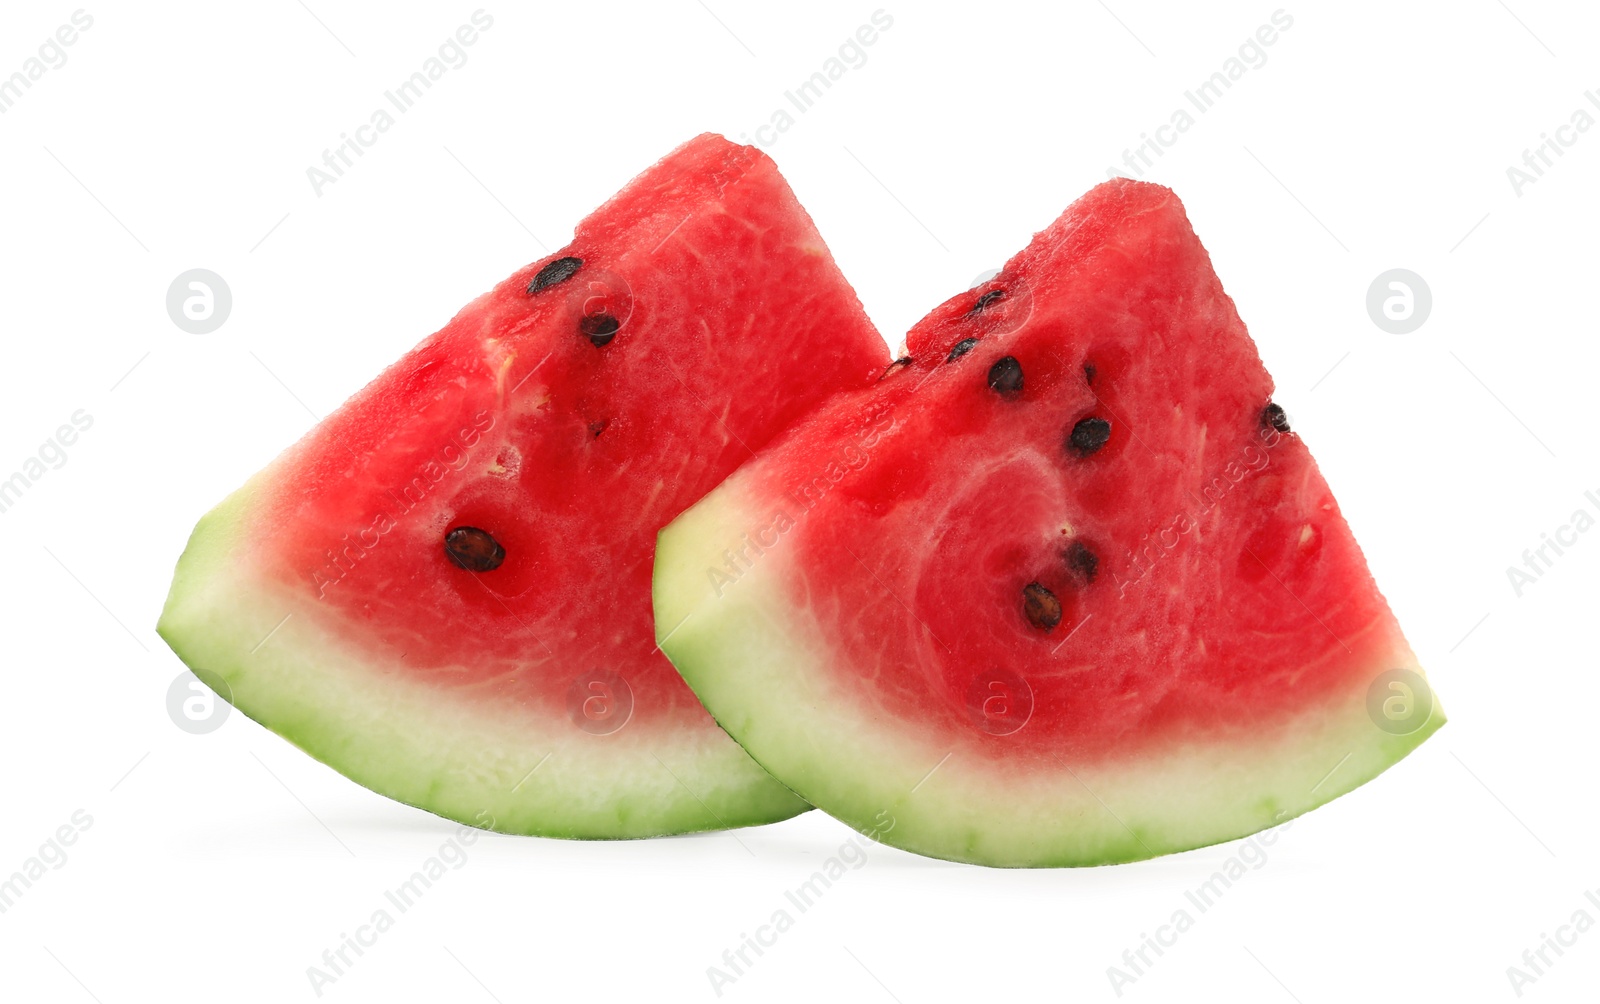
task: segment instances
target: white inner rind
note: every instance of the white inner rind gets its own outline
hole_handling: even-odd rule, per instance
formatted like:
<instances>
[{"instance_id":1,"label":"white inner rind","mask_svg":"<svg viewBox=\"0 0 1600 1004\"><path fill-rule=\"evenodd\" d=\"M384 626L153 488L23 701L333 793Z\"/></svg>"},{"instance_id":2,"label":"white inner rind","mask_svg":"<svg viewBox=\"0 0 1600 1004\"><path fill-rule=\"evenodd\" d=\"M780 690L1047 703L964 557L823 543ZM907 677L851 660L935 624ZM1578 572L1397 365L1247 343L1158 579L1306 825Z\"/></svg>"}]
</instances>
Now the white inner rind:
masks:
<instances>
[{"instance_id":1,"label":"white inner rind","mask_svg":"<svg viewBox=\"0 0 1600 1004\"><path fill-rule=\"evenodd\" d=\"M312 598L279 585L249 560L249 515L256 484L252 481L199 523L182 558L157 630L201 678L220 677L233 706L347 776L381 794L467 824L508 832L584 838L636 837L766 823L791 816L808 807L761 770L728 737L715 729L650 729L632 722L607 735L589 735L560 712L471 698L464 692L423 684L381 653L363 652L331 628Z\"/></svg>"},{"instance_id":2,"label":"white inner rind","mask_svg":"<svg viewBox=\"0 0 1600 1004\"><path fill-rule=\"evenodd\" d=\"M1445 720L1437 708L1423 726L1405 736L1384 732L1368 716L1364 686L1304 708L1291 720L1263 721L1258 710L1241 707L1236 728L1196 742L1089 764L1041 757L1032 745L1013 761L994 757L993 736L898 718L864 698L857 678L873 678L878 667L844 665L791 586L805 580L790 538L762 552L736 581L716 587L708 569L723 566L720 554L761 515L738 474L664 530L658 542L654 591L659 642L711 713L763 766L813 804L888 843L935 857L1005 866L1084 865L1139 859L1242 837L1310 810L1370 780L1423 741ZM1366 680L1389 668L1415 667L1414 656L1398 642Z\"/></svg>"}]
</instances>

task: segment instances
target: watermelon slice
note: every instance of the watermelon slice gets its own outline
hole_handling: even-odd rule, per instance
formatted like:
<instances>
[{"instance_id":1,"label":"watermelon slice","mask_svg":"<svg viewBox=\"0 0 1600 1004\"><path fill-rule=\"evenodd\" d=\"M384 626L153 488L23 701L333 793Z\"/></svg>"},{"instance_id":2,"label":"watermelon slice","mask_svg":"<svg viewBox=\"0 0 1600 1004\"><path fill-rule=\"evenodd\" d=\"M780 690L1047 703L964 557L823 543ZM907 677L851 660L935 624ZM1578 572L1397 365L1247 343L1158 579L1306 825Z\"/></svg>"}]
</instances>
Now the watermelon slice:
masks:
<instances>
[{"instance_id":1,"label":"watermelon slice","mask_svg":"<svg viewBox=\"0 0 1600 1004\"><path fill-rule=\"evenodd\" d=\"M713 715L763 766L813 804L886 842L936 857L1004 866L1085 865L1139 859L1243 836L1304 812L1366 782L1414 748L1444 720L1316 464L1272 398L1273 384L1174 194L1148 183L1115 180L1090 191L990 281L939 306L908 334L906 358L878 383L828 403L661 533L654 599L660 643Z\"/></svg>"},{"instance_id":2,"label":"watermelon slice","mask_svg":"<svg viewBox=\"0 0 1600 1004\"><path fill-rule=\"evenodd\" d=\"M642 836L771 822L807 809L721 732L653 642L649 583L656 532L784 428L833 393L877 379L888 353L805 212L766 155L707 134L674 151L578 226L573 243L482 295L203 519L183 555L158 629L174 650L248 715L372 790L456 820L505 831L589 838Z\"/></svg>"}]
</instances>

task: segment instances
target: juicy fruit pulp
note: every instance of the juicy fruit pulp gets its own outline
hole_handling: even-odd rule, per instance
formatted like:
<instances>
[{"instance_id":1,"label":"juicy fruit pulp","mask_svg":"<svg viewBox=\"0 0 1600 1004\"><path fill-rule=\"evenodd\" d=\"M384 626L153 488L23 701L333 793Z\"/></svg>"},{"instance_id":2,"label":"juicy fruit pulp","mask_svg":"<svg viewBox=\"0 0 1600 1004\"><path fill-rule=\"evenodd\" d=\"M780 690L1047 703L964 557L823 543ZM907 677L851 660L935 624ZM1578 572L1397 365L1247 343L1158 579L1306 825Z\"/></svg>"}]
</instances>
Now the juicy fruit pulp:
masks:
<instances>
[{"instance_id":1,"label":"juicy fruit pulp","mask_svg":"<svg viewBox=\"0 0 1600 1004\"><path fill-rule=\"evenodd\" d=\"M768 770L814 804L862 830L891 814L884 841L934 856L1000 865L1082 865L1142 858L1246 835L1317 806L1377 775L1443 723L1429 699L1410 729L1380 728L1368 712L1368 693L1385 670L1418 671L1411 653L1309 452L1271 400L1272 383L1174 195L1155 185L1112 181L1090 192L986 284L937 307L906 338L911 360L873 386L830 402L661 533L654 593L660 642L711 712Z\"/></svg>"},{"instance_id":2,"label":"juicy fruit pulp","mask_svg":"<svg viewBox=\"0 0 1600 1004\"><path fill-rule=\"evenodd\" d=\"M807 806L760 770L714 723L652 641L649 585L656 532L785 427L839 389L862 386L880 374L888 354L806 214L766 156L708 134L672 152L580 225L569 248L516 274L474 302L202 520L181 560L159 630L177 652L206 678L221 677L237 707L365 786L445 816L505 831L580 837L638 836L776 821Z\"/></svg>"}]
</instances>

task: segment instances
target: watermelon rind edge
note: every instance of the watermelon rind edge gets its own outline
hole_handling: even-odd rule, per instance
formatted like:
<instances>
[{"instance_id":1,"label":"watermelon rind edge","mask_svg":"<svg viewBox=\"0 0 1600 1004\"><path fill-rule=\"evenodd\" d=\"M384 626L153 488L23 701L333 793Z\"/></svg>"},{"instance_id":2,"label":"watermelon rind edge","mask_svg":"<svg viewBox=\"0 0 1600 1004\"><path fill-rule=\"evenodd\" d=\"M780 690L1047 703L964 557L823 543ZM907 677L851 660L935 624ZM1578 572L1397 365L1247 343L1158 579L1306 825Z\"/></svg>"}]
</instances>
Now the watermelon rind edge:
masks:
<instances>
[{"instance_id":1,"label":"watermelon rind edge","mask_svg":"<svg viewBox=\"0 0 1600 1004\"><path fill-rule=\"evenodd\" d=\"M774 776L821 810L881 842L935 858L1000 867L1078 867L1135 861L1234 840L1284 823L1363 785L1406 756L1446 722L1436 699L1424 724L1403 736L1380 729L1369 716L1365 693L1351 693L1266 729L1241 731L1236 742L1197 744L1132 764L1067 764L1049 772L1008 771L959 735L936 737L936 730L862 706L858 691L829 682L842 669L810 607L794 602L793 582L805 579L783 546L765 550L731 586L708 574L727 542L758 521L745 483L760 473L747 466L662 531L658 538L654 588L658 643L719 724ZM1373 665L1374 678L1389 666Z\"/></svg>"},{"instance_id":2,"label":"watermelon rind edge","mask_svg":"<svg viewBox=\"0 0 1600 1004\"><path fill-rule=\"evenodd\" d=\"M507 833L586 839L637 838L759 825L788 818L811 808L765 773L717 730L660 734L634 726L600 737L573 728L539 731L513 709L498 709L416 681L372 653L363 653L300 593L282 588L251 559L251 530L256 500L272 481L270 467L201 519L180 559L156 630L183 662L239 711L371 791L462 824Z\"/></svg>"}]
</instances>

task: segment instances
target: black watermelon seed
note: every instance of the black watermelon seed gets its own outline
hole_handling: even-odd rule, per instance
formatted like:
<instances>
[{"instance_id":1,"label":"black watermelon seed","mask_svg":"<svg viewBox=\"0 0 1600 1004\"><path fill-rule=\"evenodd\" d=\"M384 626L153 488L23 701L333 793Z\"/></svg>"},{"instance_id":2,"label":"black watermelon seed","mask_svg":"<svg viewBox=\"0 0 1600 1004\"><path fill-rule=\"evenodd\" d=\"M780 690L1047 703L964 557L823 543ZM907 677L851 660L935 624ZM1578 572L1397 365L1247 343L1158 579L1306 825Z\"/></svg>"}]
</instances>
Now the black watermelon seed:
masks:
<instances>
[{"instance_id":1,"label":"black watermelon seed","mask_svg":"<svg viewBox=\"0 0 1600 1004\"><path fill-rule=\"evenodd\" d=\"M1097 417L1086 417L1078 421L1074 426L1069 436L1068 445L1076 453L1086 456L1096 452L1104 446L1109 439L1111 430L1110 421Z\"/></svg>"},{"instance_id":2,"label":"black watermelon seed","mask_svg":"<svg viewBox=\"0 0 1600 1004\"><path fill-rule=\"evenodd\" d=\"M1083 371L1086 382L1092 385L1095 380L1097 372L1096 366L1090 362L1086 362L1083 367Z\"/></svg>"},{"instance_id":3,"label":"black watermelon seed","mask_svg":"<svg viewBox=\"0 0 1600 1004\"><path fill-rule=\"evenodd\" d=\"M1270 426L1280 433L1288 433L1291 429L1284 409L1276 403L1269 403L1264 410L1262 417L1263 423Z\"/></svg>"},{"instance_id":4,"label":"black watermelon seed","mask_svg":"<svg viewBox=\"0 0 1600 1004\"><path fill-rule=\"evenodd\" d=\"M1024 383L1023 372L1020 364L1013 356L1005 356L995 362L991 367L988 373L987 381L990 388L1003 396L1015 396L1021 393Z\"/></svg>"},{"instance_id":5,"label":"black watermelon seed","mask_svg":"<svg viewBox=\"0 0 1600 1004\"><path fill-rule=\"evenodd\" d=\"M1079 576L1086 582L1093 582L1098 571L1098 557L1091 549L1080 540L1074 540L1069 546L1064 554L1064 560L1070 570Z\"/></svg>"},{"instance_id":6,"label":"black watermelon seed","mask_svg":"<svg viewBox=\"0 0 1600 1004\"><path fill-rule=\"evenodd\" d=\"M547 264L537 272L527 289L528 294L534 294L548 287L561 283L576 273L583 264L582 258L569 256L557 259Z\"/></svg>"},{"instance_id":7,"label":"black watermelon seed","mask_svg":"<svg viewBox=\"0 0 1600 1004\"><path fill-rule=\"evenodd\" d=\"M1023 609L1025 617L1035 627L1047 632L1051 630L1059 624L1062 618L1062 608L1060 602L1050 590L1036 582L1032 582L1023 589Z\"/></svg>"},{"instance_id":8,"label":"black watermelon seed","mask_svg":"<svg viewBox=\"0 0 1600 1004\"><path fill-rule=\"evenodd\" d=\"M620 323L613 315L603 313L582 316L579 322L579 330L597 347L602 347L612 341L620 327Z\"/></svg>"},{"instance_id":9,"label":"black watermelon seed","mask_svg":"<svg viewBox=\"0 0 1600 1004\"><path fill-rule=\"evenodd\" d=\"M444 546L447 557L459 567L469 571L482 572L492 571L500 567L506 556L506 551L489 533L476 527L462 526L451 530L445 535Z\"/></svg>"},{"instance_id":10,"label":"black watermelon seed","mask_svg":"<svg viewBox=\"0 0 1600 1004\"><path fill-rule=\"evenodd\" d=\"M991 289L980 296L969 310L967 316L972 316L984 311L989 304L1004 297L1006 292L1002 289Z\"/></svg>"},{"instance_id":11,"label":"black watermelon seed","mask_svg":"<svg viewBox=\"0 0 1600 1004\"><path fill-rule=\"evenodd\" d=\"M979 340L975 338L966 338L957 342L950 351L947 357L947 362L952 362L964 355L974 347Z\"/></svg>"},{"instance_id":12,"label":"black watermelon seed","mask_svg":"<svg viewBox=\"0 0 1600 1004\"><path fill-rule=\"evenodd\" d=\"M587 427L592 437L597 438L608 428L609 419L589 423Z\"/></svg>"}]
</instances>

